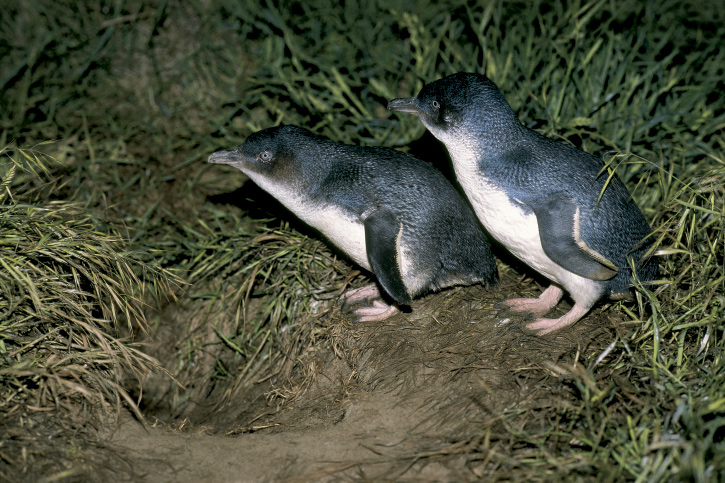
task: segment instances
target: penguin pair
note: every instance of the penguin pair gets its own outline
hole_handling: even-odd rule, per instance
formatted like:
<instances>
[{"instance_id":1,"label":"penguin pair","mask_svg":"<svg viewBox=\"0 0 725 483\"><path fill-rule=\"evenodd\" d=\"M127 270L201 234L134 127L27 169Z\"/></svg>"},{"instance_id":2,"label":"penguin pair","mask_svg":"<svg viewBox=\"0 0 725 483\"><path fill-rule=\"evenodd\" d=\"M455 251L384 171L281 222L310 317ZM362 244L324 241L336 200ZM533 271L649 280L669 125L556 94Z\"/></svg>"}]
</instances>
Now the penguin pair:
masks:
<instances>
[{"instance_id":1,"label":"penguin pair","mask_svg":"<svg viewBox=\"0 0 725 483\"><path fill-rule=\"evenodd\" d=\"M599 301L607 297L615 299L630 295L634 268L639 281L648 282L658 277L657 262L651 257L651 228L619 177L607 177L603 161L587 153L545 137L522 125L496 85L482 74L458 73L426 85L416 97L391 100L387 109L410 113L418 117L429 131L445 145L451 157L456 175L478 218L490 234L515 256L553 282L538 298L516 298L502 302L511 310L540 316L528 328L545 334L577 322ZM557 319L541 318L560 301L565 290L576 303L568 313Z\"/></svg>"},{"instance_id":2,"label":"penguin pair","mask_svg":"<svg viewBox=\"0 0 725 483\"><path fill-rule=\"evenodd\" d=\"M374 285L346 293L343 297L349 304L372 299L372 305L355 310L363 321L383 320L418 296L456 284L493 283L498 279L490 246L477 221L476 216L494 238L517 257L553 282L538 298L516 298L502 302L513 311L543 315L557 305L566 289L576 304L566 315L556 319L539 318L527 326L542 335L577 322L601 299L630 296L633 266L640 281L652 281L658 276L657 262L651 258L651 229L619 177L602 177L603 162L592 155L546 138L522 125L496 85L482 74L459 73L426 85L416 97L392 100L387 108L414 114L449 150L457 177L475 211L475 215L441 174L420 160L391 149L352 146L331 142L297 126L274 127L251 135L237 150L214 153L208 161L236 166L299 217L318 230L359 265L375 274L383 293Z\"/></svg>"},{"instance_id":3,"label":"penguin pair","mask_svg":"<svg viewBox=\"0 0 725 483\"><path fill-rule=\"evenodd\" d=\"M472 210L459 193L437 169L412 156L389 148L346 145L330 141L298 126L288 125L269 128L252 134L236 150L216 152L209 157L209 162L234 166L242 171L260 187L278 200L298 217L318 231L357 264L375 275L378 283L347 292L342 297L348 305L367 304L354 310L360 321L378 321L386 319L420 295L455 285L480 283L493 285L499 278L489 242Z\"/></svg>"}]
</instances>

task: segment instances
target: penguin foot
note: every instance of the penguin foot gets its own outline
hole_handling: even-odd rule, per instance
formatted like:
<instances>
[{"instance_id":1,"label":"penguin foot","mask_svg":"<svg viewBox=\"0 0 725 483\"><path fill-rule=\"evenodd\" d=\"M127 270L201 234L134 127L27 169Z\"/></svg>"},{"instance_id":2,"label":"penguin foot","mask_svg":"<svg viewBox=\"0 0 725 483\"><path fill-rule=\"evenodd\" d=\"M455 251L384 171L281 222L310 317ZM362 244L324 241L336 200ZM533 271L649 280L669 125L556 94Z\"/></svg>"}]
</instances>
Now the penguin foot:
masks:
<instances>
[{"instance_id":1,"label":"penguin foot","mask_svg":"<svg viewBox=\"0 0 725 483\"><path fill-rule=\"evenodd\" d=\"M348 310L353 305L363 302L368 302L372 300L372 306L361 307L350 311L359 317L357 322L369 322L382 321L399 312L399 309L393 305L389 305L382 300L382 296L377 285L375 283L356 289L351 290L343 294L340 298L343 302L343 310Z\"/></svg>"},{"instance_id":2,"label":"penguin foot","mask_svg":"<svg viewBox=\"0 0 725 483\"><path fill-rule=\"evenodd\" d=\"M502 304L512 311L517 312L524 312L536 314L544 314L556 306L563 296L563 290L559 287L552 284L537 298L516 298L503 301Z\"/></svg>"},{"instance_id":3,"label":"penguin foot","mask_svg":"<svg viewBox=\"0 0 725 483\"><path fill-rule=\"evenodd\" d=\"M526 325L526 327L531 330L535 330L539 336L547 334L573 324L583 317L590 309L577 304L575 304L573 308L565 315L557 319L549 319L541 318L532 323Z\"/></svg>"},{"instance_id":4,"label":"penguin foot","mask_svg":"<svg viewBox=\"0 0 725 483\"><path fill-rule=\"evenodd\" d=\"M348 291L339 297L343 302L345 307L367 300L374 299L380 299L382 296L377 286L375 283L359 288Z\"/></svg>"},{"instance_id":5,"label":"penguin foot","mask_svg":"<svg viewBox=\"0 0 725 483\"><path fill-rule=\"evenodd\" d=\"M358 322L373 322L386 320L388 318L399 312L398 308L392 305L388 305L381 300L374 300L372 307L362 307L355 310L354 313L359 316Z\"/></svg>"}]
</instances>

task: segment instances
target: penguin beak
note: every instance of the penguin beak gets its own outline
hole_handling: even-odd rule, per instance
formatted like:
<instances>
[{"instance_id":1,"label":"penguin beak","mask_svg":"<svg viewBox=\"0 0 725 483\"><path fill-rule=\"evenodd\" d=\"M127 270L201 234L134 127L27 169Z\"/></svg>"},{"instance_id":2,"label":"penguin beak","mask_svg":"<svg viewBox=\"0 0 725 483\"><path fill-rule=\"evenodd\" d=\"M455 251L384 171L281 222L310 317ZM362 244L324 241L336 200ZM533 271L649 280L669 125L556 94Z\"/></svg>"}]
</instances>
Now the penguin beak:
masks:
<instances>
[{"instance_id":1,"label":"penguin beak","mask_svg":"<svg viewBox=\"0 0 725 483\"><path fill-rule=\"evenodd\" d=\"M421 115L421 110L419 106L417 97L410 98L400 98L391 100L388 104L387 107L388 110L411 113L417 116Z\"/></svg>"},{"instance_id":2,"label":"penguin beak","mask_svg":"<svg viewBox=\"0 0 725 483\"><path fill-rule=\"evenodd\" d=\"M222 151L216 152L210 155L208 159L208 163L222 164L226 164L233 165L241 162L242 160L241 156L237 152L235 149L230 151Z\"/></svg>"}]
</instances>

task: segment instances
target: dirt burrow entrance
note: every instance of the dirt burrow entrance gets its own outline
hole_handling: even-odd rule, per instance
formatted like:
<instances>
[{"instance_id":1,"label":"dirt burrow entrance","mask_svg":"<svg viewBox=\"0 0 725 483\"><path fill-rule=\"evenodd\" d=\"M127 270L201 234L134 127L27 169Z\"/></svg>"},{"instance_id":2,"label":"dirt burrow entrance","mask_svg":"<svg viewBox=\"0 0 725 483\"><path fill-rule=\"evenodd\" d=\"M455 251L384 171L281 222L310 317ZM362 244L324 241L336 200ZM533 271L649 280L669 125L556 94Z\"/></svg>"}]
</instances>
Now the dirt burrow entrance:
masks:
<instances>
[{"instance_id":1,"label":"dirt burrow entrance","mask_svg":"<svg viewBox=\"0 0 725 483\"><path fill-rule=\"evenodd\" d=\"M513 280L504 280L499 288L465 287L430 295L414 303L411 312L397 315L382 323L357 324L337 306L329 316L329 337L314 361L314 369L298 381L300 391L276 408L263 397L252 403L230 404L216 420L205 421L203 426L181 425L172 430L160 423L146 430L129 416L111 438L109 443L132 462L139 479L150 482L233 481L332 481L366 479L376 481L465 481L489 474L491 462L479 451L471 451L471 444L490 444L502 430L508 415L517 414L518 420L537 417L537 408L556 406L567 389L550 364L581 364L586 357L600 353L613 339L614 329L623 319L615 311L598 309L574 326L542 338L525 330L525 318L500 313L494 304L507 297L539 294L533 283L525 291ZM569 309L563 302L559 314Z\"/></svg>"}]
</instances>

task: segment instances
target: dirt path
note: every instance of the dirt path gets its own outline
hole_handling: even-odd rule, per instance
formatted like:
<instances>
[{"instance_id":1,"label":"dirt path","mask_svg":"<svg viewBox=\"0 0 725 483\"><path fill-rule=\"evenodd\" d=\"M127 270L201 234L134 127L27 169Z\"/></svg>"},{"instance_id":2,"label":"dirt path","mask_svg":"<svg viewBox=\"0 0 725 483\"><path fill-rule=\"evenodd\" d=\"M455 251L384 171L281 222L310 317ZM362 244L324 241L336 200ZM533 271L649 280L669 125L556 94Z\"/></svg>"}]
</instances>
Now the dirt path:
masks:
<instances>
[{"instance_id":1,"label":"dirt path","mask_svg":"<svg viewBox=\"0 0 725 483\"><path fill-rule=\"evenodd\" d=\"M397 457L392 460L381 453L390 448L410 446L406 441L421 421L413 401L403 401L391 395L362 394L347 401L343 419L337 425L313 424L306 428L293 428L278 432L259 432L231 437L215 435L173 432L159 428L151 428L148 433L135 421L129 419L123 423L114 438L114 443L133 451L128 455L136 461L137 472L144 477L144 481L169 482L294 480L309 481L331 474L331 479L339 479L339 473L362 467L371 478L381 473L389 474L398 464ZM425 469L426 476L436 479L445 478L447 472L429 465Z\"/></svg>"},{"instance_id":2,"label":"dirt path","mask_svg":"<svg viewBox=\"0 0 725 483\"><path fill-rule=\"evenodd\" d=\"M336 329L319 363L315 381L299 399L283 405L281 410L253 422L235 421L235 428L260 428L242 433L230 427L187 428L175 431L158 427L146 429L128 417L109 442L132 461L140 480L149 482L234 481L328 481L367 479L374 481L465 481L488 475L490 464L471 452L471 446L491 443L507 414L527 414L534 419L537 406L555 404L563 385L546 365L563 360L571 364L577 357L600 352L611 340L612 312L599 309L575 327L547 337L533 336L523 329L523 319L503 316L491 306L502 298L503 291L471 287L431 295L414 304L412 313L395 316L382 324L352 324L346 314L334 313ZM258 412L271 411L260 398ZM494 443L486 451L496 452Z\"/></svg>"}]
</instances>

